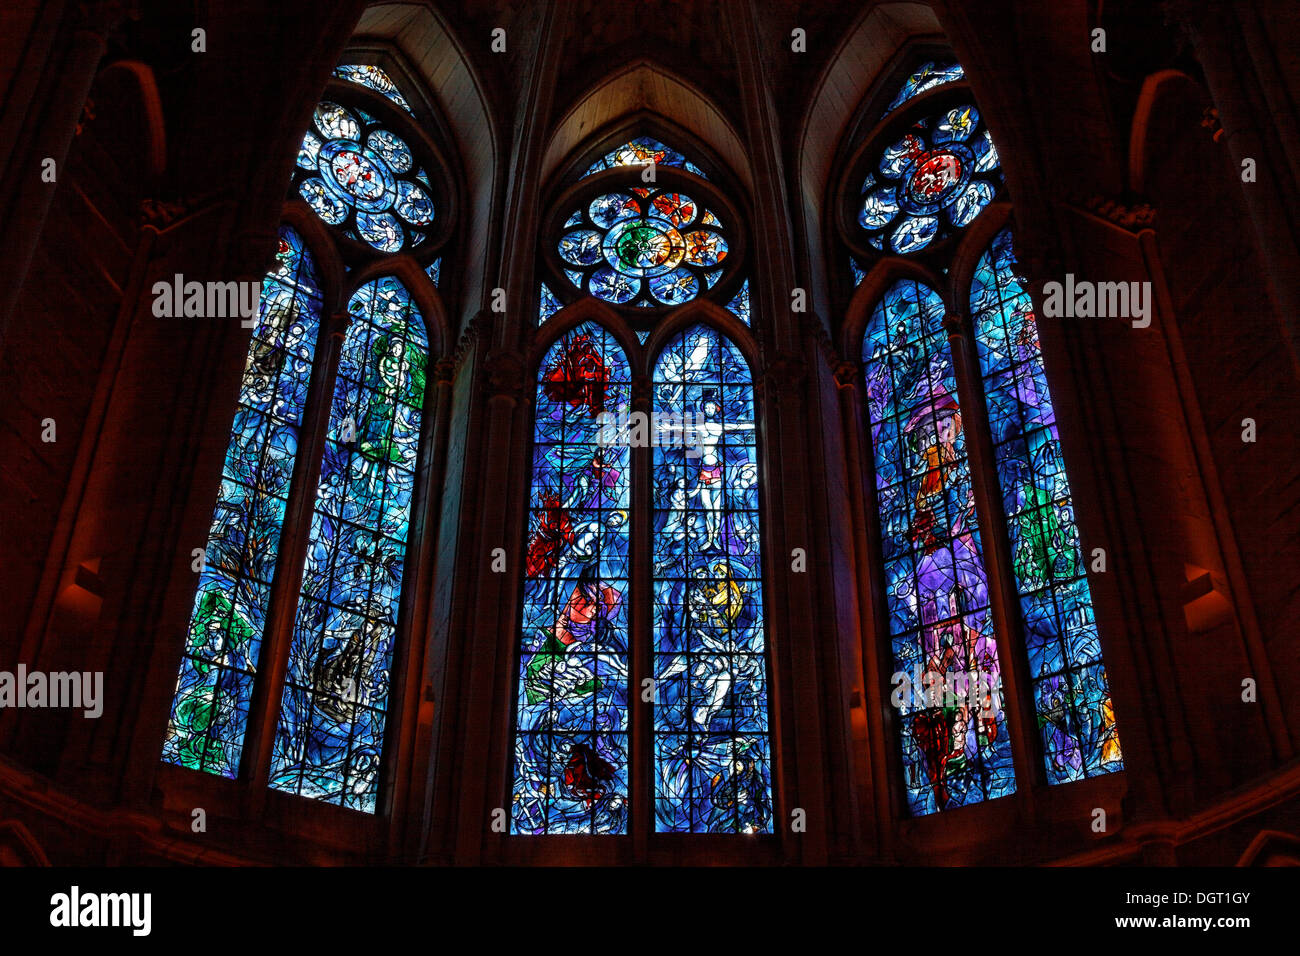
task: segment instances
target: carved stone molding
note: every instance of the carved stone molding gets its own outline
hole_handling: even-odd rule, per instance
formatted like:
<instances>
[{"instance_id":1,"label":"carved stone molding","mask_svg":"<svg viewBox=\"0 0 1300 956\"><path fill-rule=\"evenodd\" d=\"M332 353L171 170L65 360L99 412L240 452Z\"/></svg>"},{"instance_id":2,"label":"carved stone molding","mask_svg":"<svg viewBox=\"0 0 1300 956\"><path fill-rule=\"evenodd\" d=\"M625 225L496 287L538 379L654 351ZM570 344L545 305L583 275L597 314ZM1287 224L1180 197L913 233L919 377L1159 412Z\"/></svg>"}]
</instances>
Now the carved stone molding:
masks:
<instances>
[{"instance_id":1,"label":"carved stone molding","mask_svg":"<svg viewBox=\"0 0 1300 956\"><path fill-rule=\"evenodd\" d=\"M1135 233L1147 228L1154 227L1156 215L1154 207L1147 203L1136 202L1127 204L1113 198L1093 195L1084 200L1084 208L1096 215L1119 227Z\"/></svg>"},{"instance_id":2,"label":"carved stone molding","mask_svg":"<svg viewBox=\"0 0 1300 956\"><path fill-rule=\"evenodd\" d=\"M481 336L489 330L492 319L491 313L480 309L470 320L462 330L450 358L457 372L464 364L466 360L474 351Z\"/></svg>"},{"instance_id":3,"label":"carved stone molding","mask_svg":"<svg viewBox=\"0 0 1300 956\"><path fill-rule=\"evenodd\" d=\"M449 385L453 382L458 366L456 362L449 358L444 358L434 363L432 369L432 379L436 385Z\"/></svg>"},{"instance_id":4,"label":"carved stone molding","mask_svg":"<svg viewBox=\"0 0 1300 956\"><path fill-rule=\"evenodd\" d=\"M802 357L796 354L783 352L775 355L773 359L765 368L759 380L756 384L756 389L770 399L795 397L807 376L807 367Z\"/></svg>"}]
</instances>

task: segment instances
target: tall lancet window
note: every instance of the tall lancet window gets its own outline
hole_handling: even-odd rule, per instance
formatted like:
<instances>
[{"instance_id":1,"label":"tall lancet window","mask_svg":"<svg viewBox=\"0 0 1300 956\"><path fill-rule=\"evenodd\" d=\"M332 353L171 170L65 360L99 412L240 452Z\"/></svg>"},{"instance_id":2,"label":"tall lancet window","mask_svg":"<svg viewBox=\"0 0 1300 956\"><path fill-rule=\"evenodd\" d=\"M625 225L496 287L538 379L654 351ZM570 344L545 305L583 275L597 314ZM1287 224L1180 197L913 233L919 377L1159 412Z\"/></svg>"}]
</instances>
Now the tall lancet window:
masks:
<instances>
[{"instance_id":1,"label":"tall lancet window","mask_svg":"<svg viewBox=\"0 0 1300 956\"><path fill-rule=\"evenodd\" d=\"M740 215L718 188L719 175L653 137L640 136L607 144L574 164L563 203L550 211L538 308L539 334L547 346L538 365L529 513L515 699L511 832L523 834L768 833L774 824L759 499L759 439L750 365L735 336L748 337L751 309ZM693 322L675 320L682 307L692 310ZM654 339L665 324L675 331Z\"/></svg>"},{"instance_id":2,"label":"tall lancet window","mask_svg":"<svg viewBox=\"0 0 1300 956\"><path fill-rule=\"evenodd\" d=\"M431 315L416 302L438 303L445 249L453 228L450 175L417 126L415 102L380 66L340 66L301 141L285 215L299 225L281 228L279 264L263 283L260 317L253 334L162 756L169 763L369 813L379 808L385 754L390 744L396 677L406 669L413 581L409 551L428 463L426 374L437 356ZM333 278L365 274L362 281Z\"/></svg>"},{"instance_id":3,"label":"tall lancet window","mask_svg":"<svg viewBox=\"0 0 1300 956\"><path fill-rule=\"evenodd\" d=\"M887 291L872 316L863 344L867 407L871 433L894 670L916 681L914 675L982 673L996 686L1001 671L991 617L988 580L968 458L966 428L943 319L945 306L936 292L914 281L902 280ZM958 714L948 701L932 701L923 694L898 700L908 803L918 812L961 805L1015 792L1015 780L1003 710L995 694L981 695Z\"/></svg>"},{"instance_id":4,"label":"tall lancet window","mask_svg":"<svg viewBox=\"0 0 1300 956\"><path fill-rule=\"evenodd\" d=\"M1002 228L977 263L968 284L958 288L957 253L972 224L1005 197L999 155L958 63L942 58L928 60L873 100L878 118L846 163L838 216L854 287L873 274L879 291L864 326L861 354L884 602L877 619L888 626L892 694L906 804L918 816L1016 793L1018 786L1010 742L1015 719L1034 721L1045 782L1061 783L1122 769L1123 763L1087 578L1031 301L1016 267L1011 229ZM1030 680L1023 702L1005 700L1008 647L1026 664ZM1009 607L995 631L995 595L1007 595ZM1007 553L992 561L997 541L1008 541ZM971 456L971 448L992 446L993 456ZM954 362L957 348L971 358Z\"/></svg>"},{"instance_id":5,"label":"tall lancet window","mask_svg":"<svg viewBox=\"0 0 1300 956\"><path fill-rule=\"evenodd\" d=\"M655 706L656 827L663 832L764 832L771 827L767 660L765 654L760 521L758 494L759 467L752 381L748 364L736 346L709 327L697 326L675 337L661 352L654 371L654 412L664 419L688 421L692 444L685 448L666 443L654 449L653 490L654 660Z\"/></svg>"},{"instance_id":6,"label":"tall lancet window","mask_svg":"<svg viewBox=\"0 0 1300 956\"><path fill-rule=\"evenodd\" d=\"M207 542L163 754L165 760L185 767L234 778L240 766L245 728L264 635L281 536L321 324L322 294L315 262L296 231L286 226L280 229L278 265L263 282L258 321L251 340L215 511Z\"/></svg>"}]
</instances>

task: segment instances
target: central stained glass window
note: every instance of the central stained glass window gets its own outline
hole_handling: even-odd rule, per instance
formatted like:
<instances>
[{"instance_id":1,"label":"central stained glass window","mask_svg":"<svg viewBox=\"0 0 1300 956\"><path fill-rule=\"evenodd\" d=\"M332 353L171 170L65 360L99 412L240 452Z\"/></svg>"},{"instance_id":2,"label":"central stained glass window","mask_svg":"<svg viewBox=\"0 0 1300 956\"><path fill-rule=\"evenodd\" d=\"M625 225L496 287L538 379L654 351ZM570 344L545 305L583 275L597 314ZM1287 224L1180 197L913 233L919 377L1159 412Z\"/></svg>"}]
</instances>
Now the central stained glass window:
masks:
<instances>
[{"instance_id":1,"label":"central stained glass window","mask_svg":"<svg viewBox=\"0 0 1300 956\"><path fill-rule=\"evenodd\" d=\"M712 186L674 171L656 185L627 173L623 184L610 170L653 161L702 176L682 154L644 137L608 153L586 174L600 177L552 213L546 261L556 284L540 283L539 324L564 322L565 303L585 293L626 308L557 333L538 366L528 535L526 543L513 736L511 832L517 834L772 833L774 816L759 485L761 474L753 379L746 351L717 327L696 321L645 351L664 310L707 295L748 326L751 312L742 230L712 211L732 208Z\"/></svg>"},{"instance_id":2,"label":"central stained glass window","mask_svg":"<svg viewBox=\"0 0 1300 956\"><path fill-rule=\"evenodd\" d=\"M566 275L576 290L615 304L647 307L680 305L697 297L701 291L710 288L722 274L721 266L729 251L725 227L720 219L689 196L673 190L635 187L599 195L567 218L557 249Z\"/></svg>"}]
</instances>

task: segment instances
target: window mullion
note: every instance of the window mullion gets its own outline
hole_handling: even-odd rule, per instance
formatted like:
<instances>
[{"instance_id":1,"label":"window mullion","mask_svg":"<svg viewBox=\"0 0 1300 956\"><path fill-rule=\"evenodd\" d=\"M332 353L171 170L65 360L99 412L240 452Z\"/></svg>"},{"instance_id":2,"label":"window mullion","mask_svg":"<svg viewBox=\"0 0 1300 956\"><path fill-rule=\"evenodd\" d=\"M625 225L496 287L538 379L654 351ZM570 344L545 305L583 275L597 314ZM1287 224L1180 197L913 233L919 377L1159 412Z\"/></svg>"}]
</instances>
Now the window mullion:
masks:
<instances>
[{"instance_id":1,"label":"window mullion","mask_svg":"<svg viewBox=\"0 0 1300 956\"><path fill-rule=\"evenodd\" d=\"M292 479L289 502L281 529L281 540L269 605L262 652L250 706L242 771L251 813L259 812L264 803L289 651L294 627L315 502L315 492L320 474L339 358L346 329L352 318L345 312L339 312L323 325L299 437L300 443Z\"/></svg>"},{"instance_id":2,"label":"window mullion","mask_svg":"<svg viewBox=\"0 0 1300 956\"><path fill-rule=\"evenodd\" d=\"M1032 807L1034 789L1040 784L1038 745L1034 730L1037 723L1022 636L1023 632L1011 559L1008 528L1001 504L987 406L971 343L971 322L966 310L949 312L944 319L963 416L971 483L984 540L983 552L1000 665L1002 706L1008 720L1018 794Z\"/></svg>"}]
</instances>

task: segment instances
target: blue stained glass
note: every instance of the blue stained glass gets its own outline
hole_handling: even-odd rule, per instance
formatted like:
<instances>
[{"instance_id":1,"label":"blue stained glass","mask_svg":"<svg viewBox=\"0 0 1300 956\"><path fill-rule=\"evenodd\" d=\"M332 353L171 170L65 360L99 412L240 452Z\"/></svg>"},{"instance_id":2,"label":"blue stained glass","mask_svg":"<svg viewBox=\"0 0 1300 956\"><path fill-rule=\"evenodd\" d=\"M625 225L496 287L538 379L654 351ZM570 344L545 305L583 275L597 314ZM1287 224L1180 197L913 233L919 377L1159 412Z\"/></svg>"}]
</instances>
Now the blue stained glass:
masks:
<instances>
[{"instance_id":1,"label":"blue stained glass","mask_svg":"<svg viewBox=\"0 0 1300 956\"><path fill-rule=\"evenodd\" d=\"M515 711L511 832L521 834L626 833L628 818L628 587L629 575L630 447L615 437L609 423L626 414L631 398L631 372L626 358L613 336L592 322L568 332L550 348L538 371L529 528L524 571L524 598Z\"/></svg>"},{"instance_id":2,"label":"blue stained glass","mask_svg":"<svg viewBox=\"0 0 1300 956\"><path fill-rule=\"evenodd\" d=\"M397 89L396 85L388 74L381 67L366 65L342 65L335 69L335 75L341 78L367 87L380 93L407 112L413 114L410 105Z\"/></svg>"},{"instance_id":3,"label":"blue stained glass","mask_svg":"<svg viewBox=\"0 0 1300 956\"><path fill-rule=\"evenodd\" d=\"M726 306L741 322L747 326L751 325L750 294L747 278L738 293Z\"/></svg>"},{"instance_id":4,"label":"blue stained glass","mask_svg":"<svg viewBox=\"0 0 1300 956\"><path fill-rule=\"evenodd\" d=\"M413 227L430 225L436 216L427 175L418 167L406 142L392 132L377 125L377 121L367 113L327 101L319 104L313 115L314 128L305 133L294 170L294 189L326 223L338 227L350 238L359 238L381 252L393 252L419 246L426 235Z\"/></svg>"},{"instance_id":5,"label":"blue stained glass","mask_svg":"<svg viewBox=\"0 0 1300 956\"><path fill-rule=\"evenodd\" d=\"M853 283L855 288L865 279L866 275L865 271L854 257L850 257L849 260L851 271L853 275Z\"/></svg>"},{"instance_id":6,"label":"blue stained glass","mask_svg":"<svg viewBox=\"0 0 1300 956\"><path fill-rule=\"evenodd\" d=\"M863 344L867 402L873 447L893 663L894 704L899 712L907 800L913 814L926 814L1014 793L1015 783L1009 739L1001 701L1001 672L989 606L988 587L951 355L943 326L944 304L936 292L911 280L894 283L875 309Z\"/></svg>"},{"instance_id":7,"label":"blue stained glass","mask_svg":"<svg viewBox=\"0 0 1300 956\"><path fill-rule=\"evenodd\" d=\"M542 325L563 306L545 283L540 283L538 326Z\"/></svg>"},{"instance_id":8,"label":"blue stained glass","mask_svg":"<svg viewBox=\"0 0 1300 956\"><path fill-rule=\"evenodd\" d=\"M441 258L437 258L427 267L425 271L436 288L440 284L441 262Z\"/></svg>"},{"instance_id":9,"label":"blue stained glass","mask_svg":"<svg viewBox=\"0 0 1300 956\"><path fill-rule=\"evenodd\" d=\"M708 178L698 166L686 159L683 154L650 137L640 136L609 152L592 164L581 178L585 178L606 169L627 166L644 166L652 163L682 168L701 178Z\"/></svg>"},{"instance_id":10,"label":"blue stained glass","mask_svg":"<svg viewBox=\"0 0 1300 956\"><path fill-rule=\"evenodd\" d=\"M361 287L348 303L352 320L342 346L284 690L273 751L271 787L367 812L375 810L398 610L418 452L429 345L421 315L402 283L387 276Z\"/></svg>"},{"instance_id":11,"label":"blue stained glass","mask_svg":"<svg viewBox=\"0 0 1300 956\"><path fill-rule=\"evenodd\" d=\"M231 440L226 455L219 493L205 551L205 566L200 575L162 757L167 762L232 778L238 774L252 689L264 635L270 590L320 324L322 297L314 261L298 234L286 225L280 229L276 268L263 281L259 314L246 361Z\"/></svg>"},{"instance_id":12,"label":"blue stained glass","mask_svg":"<svg viewBox=\"0 0 1300 956\"><path fill-rule=\"evenodd\" d=\"M885 111L885 115L896 109L908 100L928 90L940 85L957 81L964 78L963 68L956 61L928 61L905 80L898 92Z\"/></svg>"},{"instance_id":13,"label":"blue stained glass","mask_svg":"<svg viewBox=\"0 0 1300 956\"><path fill-rule=\"evenodd\" d=\"M772 832L773 826L767 668L763 606L757 444L752 383L748 365L736 345L702 324L679 334L659 357L654 376L653 523L654 606L653 642L656 827L659 832Z\"/></svg>"},{"instance_id":14,"label":"blue stained glass","mask_svg":"<svg viewBox=\"0 0 1300 956\"><path fill-rule=\"evenodd\" d=\"M1010 229L1001 231L978 262L972 282L971 306L992 434L996 470L1011 539L1014 574L1020 598L1035 701L1048 778L1055 784L1123 769L1123 760L1068 483L1062 459L1058 432L1039 345L1033 304L1018 273Z\"/></svg>"},{"instance_id":15,"label":"blue stained glass","mask_svg":"<svg viewBox=\"0 0 1300 956\"><path fill-rule=\"evenodd\" d=\"M864 178L857 220L871 245L903 255L919 252L970 224L993 199L1003 179L996 152L977 108L968 104L919 120L905 135L882 151L872 172Z\"/></svg>"}]
</instances>

